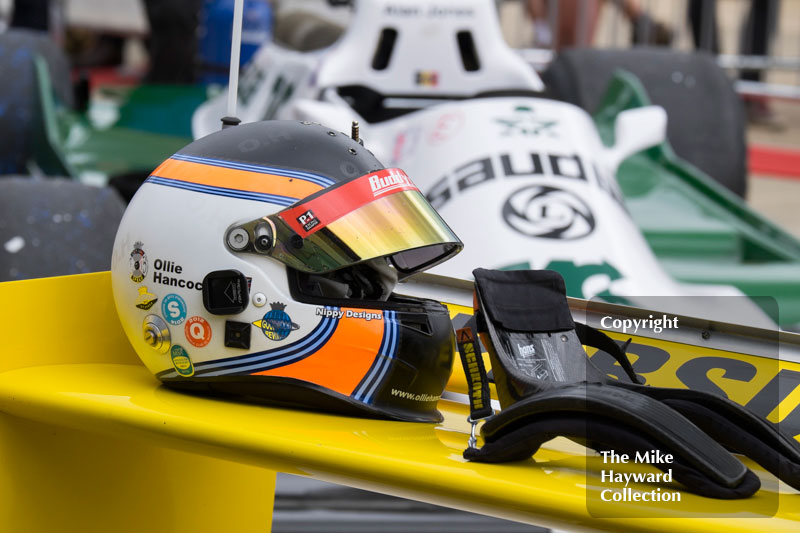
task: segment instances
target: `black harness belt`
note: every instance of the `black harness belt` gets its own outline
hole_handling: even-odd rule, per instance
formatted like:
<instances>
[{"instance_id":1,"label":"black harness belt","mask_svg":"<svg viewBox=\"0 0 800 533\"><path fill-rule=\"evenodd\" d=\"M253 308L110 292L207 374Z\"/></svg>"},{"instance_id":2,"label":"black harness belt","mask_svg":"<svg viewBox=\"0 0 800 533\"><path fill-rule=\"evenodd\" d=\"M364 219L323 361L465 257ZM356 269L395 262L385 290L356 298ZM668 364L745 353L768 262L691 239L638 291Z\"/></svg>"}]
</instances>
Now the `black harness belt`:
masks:
<instances>
[{"instance_id":1,"label":"black harness belt","mask_svg":"<svg viewBox=\"0 0 800 533\"><path fill-rule=\"evenodd\" d=\"M476 329L488 351L502 412L492 416L488 410L486 373L469 352L479 354L469 328L459 331L459 346L470 386L471 419L488 418L480 430L485 444L477 449L473 438L463 456L468 460L495 463L529 458L544 442L561 435L598 451L612 450L630 455L650 453L671 454L672 462L666 465L655 462L653 466L672 471L674 478L692 492L709 497L730 499L748 497L760 489L760 480L727 450L745 454L794 488L800 489L800 444L778 431L776 426L726 398L700 391L643 386L621 347L602 332L573 321L566 299L564 280L554 271L492 271L478 268L475 272ZM632 382L610 379L590 361L581 344L597 347L615 357Z\"/></svg>"}]
</instances>

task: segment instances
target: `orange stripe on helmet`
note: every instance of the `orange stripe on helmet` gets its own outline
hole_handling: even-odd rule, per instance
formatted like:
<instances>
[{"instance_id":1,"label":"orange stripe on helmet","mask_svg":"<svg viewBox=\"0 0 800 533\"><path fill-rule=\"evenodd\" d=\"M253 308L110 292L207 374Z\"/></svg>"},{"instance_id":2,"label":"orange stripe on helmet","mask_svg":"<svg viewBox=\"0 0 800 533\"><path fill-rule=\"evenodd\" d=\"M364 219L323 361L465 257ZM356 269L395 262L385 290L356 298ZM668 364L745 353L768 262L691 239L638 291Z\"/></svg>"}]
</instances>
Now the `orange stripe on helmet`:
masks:
<instances>
[{"instance_id":1,"label":"orange stripe on helmet","mask_svg":"<svg viewBox=\"0 0 800 533\"><path fill-rule=\"evenodd\" d=\"M272 174L222 167L172 159L168 159L151 173L155 176L196 184L253 192L264 193L302 199L324 188L320 185L300 179Z\"/></svg>"},{"instance_id":2,"label":"orange stripe on helmet","mask_svg":"<svg viewBox=\"0 0 800 533\"><path fill-rule=\"evenodd\" d=\"M337 328L331 338L311 356L292 364L253 374L293 378L313 383L350 396L369 370L378 353L383 337L385 313L372 309L350 309L357 312L381 313L382 319L367 320L360 318L347 318L347 308L341 308L346 313L339 321Z\"/></svg>"}]
</instances>

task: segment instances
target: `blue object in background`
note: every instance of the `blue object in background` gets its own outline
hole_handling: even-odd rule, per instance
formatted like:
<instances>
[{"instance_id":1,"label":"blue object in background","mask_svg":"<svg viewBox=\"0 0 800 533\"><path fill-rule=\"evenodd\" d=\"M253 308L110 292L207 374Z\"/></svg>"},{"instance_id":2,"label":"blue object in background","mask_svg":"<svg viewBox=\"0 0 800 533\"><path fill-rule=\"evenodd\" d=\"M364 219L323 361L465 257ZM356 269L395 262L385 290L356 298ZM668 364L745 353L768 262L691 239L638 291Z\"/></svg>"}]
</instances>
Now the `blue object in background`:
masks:
<instances>
[{"instance_id":1,"label":"blue object in background","mask_svg":"<svg viewBox=\"0 0 800 533\"><path fill-rule=\"evenodd\" d=\"M204 84L227 85L231 47L234 0L205 0L198 27L199 79ZM260 46L271 38L272 28L272 10L268 0L245 0L243 8L243 21L240 65L245 65L252 57Z\"/></svg>"}]
</instances>

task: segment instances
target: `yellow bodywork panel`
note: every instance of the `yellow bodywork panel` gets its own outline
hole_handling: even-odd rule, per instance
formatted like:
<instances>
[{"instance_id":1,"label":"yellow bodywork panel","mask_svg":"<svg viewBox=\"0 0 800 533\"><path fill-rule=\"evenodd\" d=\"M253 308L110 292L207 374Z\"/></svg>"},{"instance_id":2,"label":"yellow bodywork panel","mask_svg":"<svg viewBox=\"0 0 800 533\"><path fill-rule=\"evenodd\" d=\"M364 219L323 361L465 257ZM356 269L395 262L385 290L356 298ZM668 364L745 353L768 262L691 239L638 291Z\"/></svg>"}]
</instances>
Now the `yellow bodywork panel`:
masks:
<instances>
[{"instance_id":1,"label":"yellow bodywork panel","mask_svg":"<svg viewBox=\"0 0 800 533\"><path fill-rule=\"evenodd\" d=\"M85 431L67 427L69 423L42 423L0 413L0 455L3 467L0 479L0 531L11 533L34 532L63 533L152 533L250 531L269 531L275 483L274 471L163 446L145 437L132 438L130 431L120 431L118 436L110 434L111 427ZM95 420L95 426L106 426L108 420Z\"/></svg>"},{"instance_id":2,"label":"yellow bodywork panel","mask_svg":"<svg viewBox=\"0 0 800 533\"><path fill-rule=\"evenodd\" d=\"M530 460L498 465L468 463L461 457L469 436L467 405L443 399L438 405L445 418L439 425L371 420L233 402L174 392L164 387L139 363L127 342L114 312L108 273L0 284L2 338L0 361L0 450L4 472L0 480L0 523L12 525L7 531L268 531L275 470L554 528L571 530L648 531L793 531L800 529L800 495L754 465L747 463L761 477L763 488L751 499L730 501L712 500L683 492L680 510L650 503L603 503L603 508L628 518L595 518L587 510L599 501L600 458L563 438L549 442Z\"/></svg>"}]
</instances>

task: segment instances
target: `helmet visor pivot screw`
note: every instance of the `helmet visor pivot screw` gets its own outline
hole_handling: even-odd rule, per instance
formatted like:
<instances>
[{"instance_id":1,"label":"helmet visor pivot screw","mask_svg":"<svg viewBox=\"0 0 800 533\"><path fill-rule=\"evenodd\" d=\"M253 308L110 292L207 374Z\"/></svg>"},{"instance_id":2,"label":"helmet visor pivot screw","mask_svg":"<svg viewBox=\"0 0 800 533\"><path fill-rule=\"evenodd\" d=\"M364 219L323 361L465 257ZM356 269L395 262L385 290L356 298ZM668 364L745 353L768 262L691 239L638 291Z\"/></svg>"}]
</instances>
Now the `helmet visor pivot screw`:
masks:
<instances>
[{"instance_id":1,"label":"helmet visor pivot screw","mask_svg":"<svg viewBox=\"0 0 800 533\"><path fill-rule=\"evenodd\" d=\"M248 232L242 228L235 228L229 232L227 240L228 246L234 250L239 251L246 249L250 242L250 238Z\"/></svg>"},{"instance_id":2,"label":"helmet visor pivot screw","mask_svg":"<svg viewBox=\"0 0 800 533\"><path fill-rule=\"evenodd\" d=\"M263 252L269 251L272 246L272 233L268 224L262 223L256 226L254 230L255 234L255 246L256 250Z\"/></svg>"}]
</instances>

